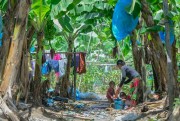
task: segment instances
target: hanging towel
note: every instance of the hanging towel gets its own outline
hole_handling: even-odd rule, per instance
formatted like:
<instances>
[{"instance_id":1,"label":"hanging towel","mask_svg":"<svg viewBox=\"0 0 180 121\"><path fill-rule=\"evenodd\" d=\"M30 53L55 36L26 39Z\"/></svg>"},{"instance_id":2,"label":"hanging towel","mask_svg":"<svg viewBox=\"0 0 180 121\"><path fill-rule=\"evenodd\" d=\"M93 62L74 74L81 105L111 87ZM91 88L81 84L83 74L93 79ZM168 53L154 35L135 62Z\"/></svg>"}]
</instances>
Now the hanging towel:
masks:
<instances>
[{"instance_id":1,"label":"hanging towel","mask_svg":"<svg viewBox=\"0 0 180 121\"><path fill-rule=\"evenodd\" d=\"M80 53L79 56L79 66L77 68L77 73L81 74L86 72L86 66L85 57L85 53Z\"/></svg>"},{"instance_id":2,"label":"hanging towel","mask_svg":"<svg viewBox=\"0 0 180 121\"><path fill-rule=\"evenodd\" d=\"M67 61L66 59L61 59L63 60L59 60L59 77L63 77L65 74L66 67Z\"/></svg>"},{"instance_id":3,"label":"hanging towel","mask_svg":"<svg viewBox=\"0 0 180 121\"><path fill-rule=\"evenodd\" d=\"M115 7L112 20L112 30L114 37L115 35L116 40L120 41L130 34L135 28L138 22L138 16L137 18L133 18L133 16L126 11L126 8L130 6L132 4L132 0L118 0L118 1Z\"/></svg>"}]
</instances>

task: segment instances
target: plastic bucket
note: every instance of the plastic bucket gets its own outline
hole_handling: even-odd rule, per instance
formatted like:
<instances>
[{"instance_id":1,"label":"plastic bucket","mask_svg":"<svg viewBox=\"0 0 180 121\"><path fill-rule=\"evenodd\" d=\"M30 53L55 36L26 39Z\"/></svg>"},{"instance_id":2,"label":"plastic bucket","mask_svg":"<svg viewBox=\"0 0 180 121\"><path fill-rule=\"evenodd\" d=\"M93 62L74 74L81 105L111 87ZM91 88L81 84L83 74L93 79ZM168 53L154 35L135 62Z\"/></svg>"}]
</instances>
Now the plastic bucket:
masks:
<instances>
[{"instance_id":1,"label":"plastic bucket","mask_svg":"<svg viewBox=\"0 0 180 121\"><path fill-rule=\"evenodd\" d=\"M119 100L114 100L114 108L118 110L119 110L123 109L124 105L123 101Z\"/></svg>"}]
</instances>

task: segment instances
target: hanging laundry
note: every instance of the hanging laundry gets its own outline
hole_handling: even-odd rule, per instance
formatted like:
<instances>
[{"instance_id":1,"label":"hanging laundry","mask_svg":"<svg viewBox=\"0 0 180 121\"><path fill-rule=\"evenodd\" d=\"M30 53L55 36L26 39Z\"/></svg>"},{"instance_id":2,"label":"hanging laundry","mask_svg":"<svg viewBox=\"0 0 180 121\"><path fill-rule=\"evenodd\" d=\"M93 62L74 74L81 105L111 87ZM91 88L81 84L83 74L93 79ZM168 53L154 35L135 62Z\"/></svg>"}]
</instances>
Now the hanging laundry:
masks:
<instances>
[{"instance_id":1,"label":"hanging laundry","mask_svg":"<svg viewBox=\"0 0 180 121\"><path fill-rule=\"evenodd\" d=\"M76 69L77 73L81 74L86 72L86 66L85 57L85 53L79 53L79 66L77 66L77 71Z\"/></svg>"},{"instance_id":2,"label":"hanging laundry","mask_svg":"<svg viewBox=\"0 0 180 121\"><path fill-rule=\"evenodd\" d=\"M51 59L50 50L45 50L45 55L46 61L52 60Z\"/></svg>"},{"instance_id":3,"label":"hanging laundry","mask_svg":"<svg viewBox=\"0 0 180 121\"><path fill-rule=\"evenodd\" d=\"M49 60L48 63L50 67L50 71L52 69L57 73L58 72L59 74L59 62L56 60Z\"/></svg>"},{"instance_id":4,"label":"hanging laundry","mask_svg":"<svg viewBox=\"0 0 180 121\"><path fill-rule=\"evenodd\" d=\"M76 71L78 66L79 68L80 60L79 54L76 54ZM71 67L74 67L74 55L72 59Z\"/></svg>"},{"instance_id":5,"label":"hanging laundry","mask_svg":"<svg viewBox=\"0 0 180 121\"><path fill-rule=\"evenodd\" d=\"M41 70L42 75L46 75L49 74L50 70L50 68L48 62L46 62L42 65Z\"/></svg>"},{"instance_id":6,"label":"hanging laundry","mask_svg":"<svg viewBox=\"0 0 180 121\"><path fill-rule=\"evenodd\" d=\"M59 77L63 77L65 74L66 69L67 61L65 54L61 54L62 59L60 60L59 61Z\"/></svg>"},{"instance_id":7,"label":"hanging laundry","mask_svg":"<svg viewBox=\"0 0 180 121\"><path fill-rule=\"evenodd\" d=\"M109 70L109 68L106 64L105 68L105 72L106 74Z\"/></svg>"},{"instance_id":8,"label":"hanging laundry","mask_svg":"<svg viewBox=\"0 0 180 121\"><path fill-rule=\"evenodd\" d=\"M61 60L61 55L59 54L54 54L53 60Z\"/></svg>"}]
</instances>

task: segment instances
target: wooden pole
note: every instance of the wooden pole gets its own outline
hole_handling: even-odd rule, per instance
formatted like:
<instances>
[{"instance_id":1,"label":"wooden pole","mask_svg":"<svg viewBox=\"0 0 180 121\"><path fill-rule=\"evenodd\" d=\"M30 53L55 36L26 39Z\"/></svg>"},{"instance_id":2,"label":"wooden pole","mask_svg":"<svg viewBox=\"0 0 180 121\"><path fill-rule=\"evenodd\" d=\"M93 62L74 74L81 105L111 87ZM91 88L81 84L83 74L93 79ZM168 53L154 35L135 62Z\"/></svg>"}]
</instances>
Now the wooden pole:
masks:
<instances>
[{"instance_id":1,"label":"wooden pole","mask_svg":"<svg viewBox=\"0 0 180 121\"><path fill-rule=\"evenodd\" d=\"M76 48L74 48L74 101L76 101Z\"/></svg>"}]
</instances>

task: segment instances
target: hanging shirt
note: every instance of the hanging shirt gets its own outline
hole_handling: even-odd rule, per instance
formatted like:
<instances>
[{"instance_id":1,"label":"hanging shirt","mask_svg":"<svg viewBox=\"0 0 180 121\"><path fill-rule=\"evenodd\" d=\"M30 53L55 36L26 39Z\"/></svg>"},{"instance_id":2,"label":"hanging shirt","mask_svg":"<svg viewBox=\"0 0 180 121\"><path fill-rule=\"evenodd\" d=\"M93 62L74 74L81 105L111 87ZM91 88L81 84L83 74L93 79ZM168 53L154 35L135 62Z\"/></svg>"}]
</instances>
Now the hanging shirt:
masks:
<instances>
[{"instance_id":1,"label":"hanging shirt","mask_svg":"<svg viewBox=\"0 0 180 121\"><path fill-rule=\"evenodd\" d=\"M53 60L61 60L61 55L59 54L54 54Z\"/></svg>"},{"instance_id":2,"label":"hanging shirt","mask_svg":"<svg viewBox=\"0 0 180 121\"><path fill-rule=\"evenodd\" d=\"M85 57L85 53L79 53L79 66L77 68L77 73L81 74L86 72L86 66Z\"/></svg>"}]
</instances>

